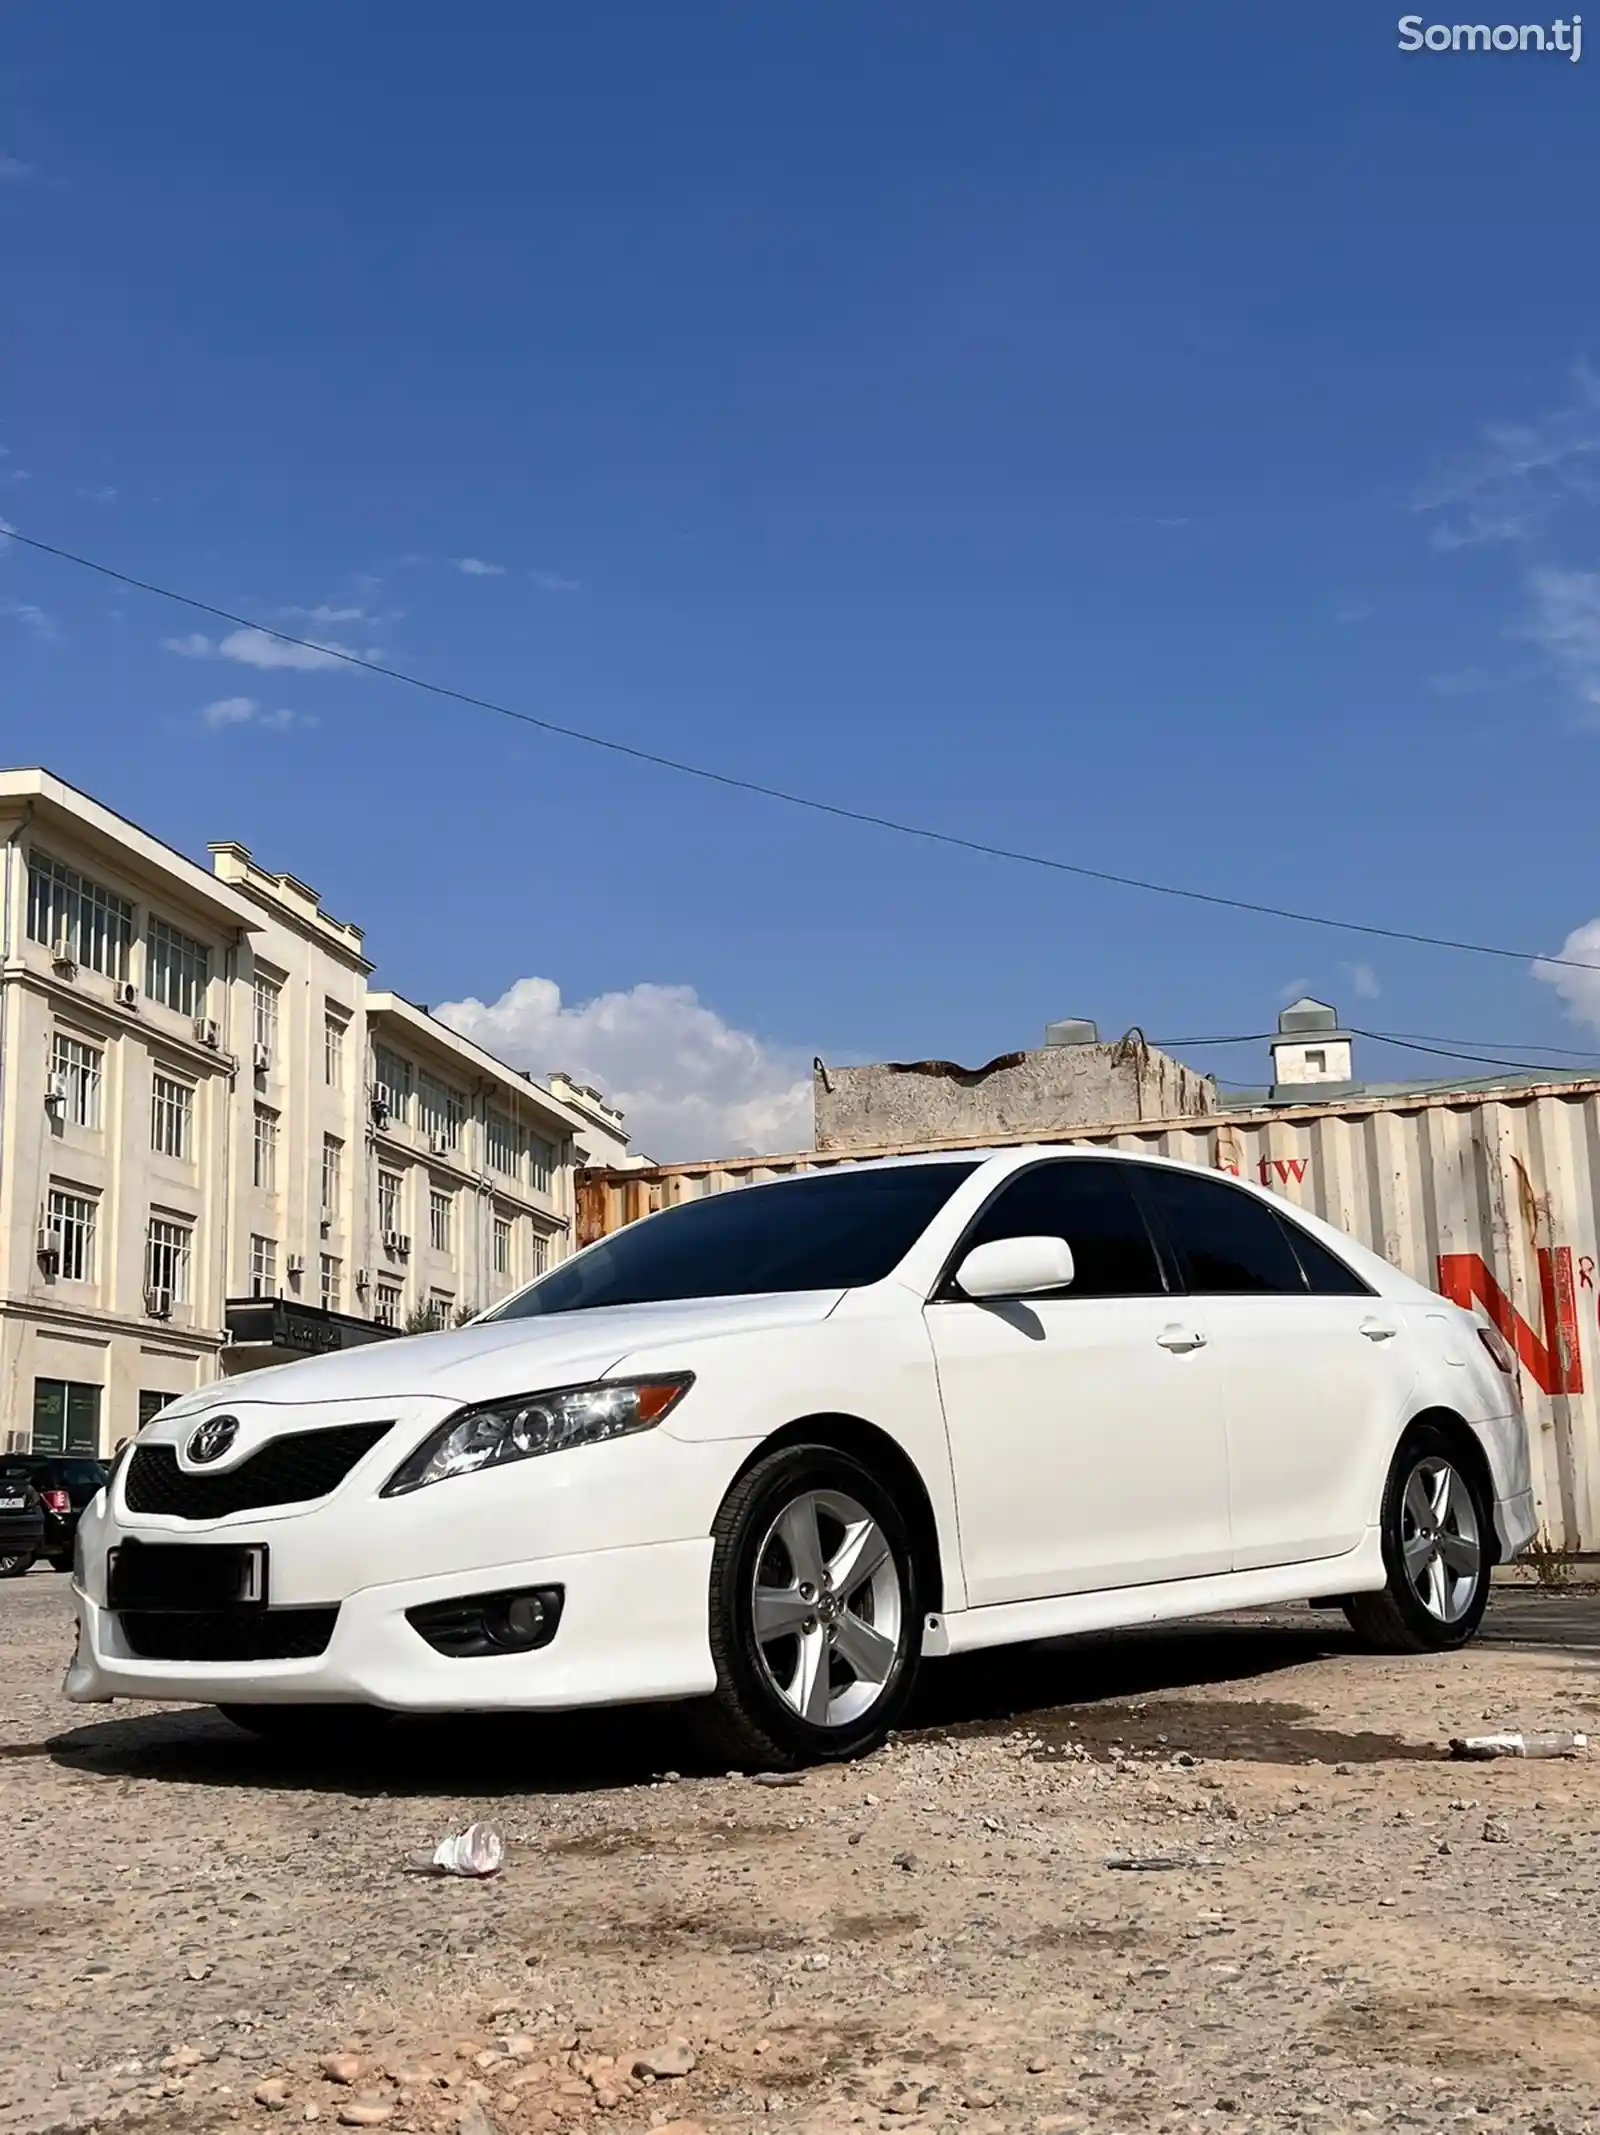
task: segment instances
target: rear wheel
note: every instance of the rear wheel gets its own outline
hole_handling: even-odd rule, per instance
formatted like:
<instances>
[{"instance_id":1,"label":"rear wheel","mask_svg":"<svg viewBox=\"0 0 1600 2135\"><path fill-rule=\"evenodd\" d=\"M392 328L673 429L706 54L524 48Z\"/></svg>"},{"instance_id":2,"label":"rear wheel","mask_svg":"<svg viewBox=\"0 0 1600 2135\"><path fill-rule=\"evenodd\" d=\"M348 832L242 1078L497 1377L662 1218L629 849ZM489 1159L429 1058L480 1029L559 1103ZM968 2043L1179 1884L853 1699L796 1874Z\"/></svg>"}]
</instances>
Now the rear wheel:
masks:
<instances>
[{"instance_id":1,"label":"rear wheel","mask_svg":"<svg viewBox=\"0 0 1600 2135\"><path fill-rule=\"evenodd\" d=\"M731 1490L716 1520L710 1594L710 1638L718 1676L718 1692L698 1716L703 1740L731 1762L779 1767L848 1759L880 1746L911 1696L920 1649L921 1611L918 1567L907 1527L888 1491L866 1465L830 1447L801 1445L781 1449L752 1467Z\"/></svg>"},{"instance_id":2,"label":"rear wheel","mask_svg":"<svg viewBox=\"0 0 1600 2135\"><path fill-rule=\"evenodd\" d=\"M36 1553L30 1550L0 1554L0 1577L18 1577L26 1574L31 1567Z\"/></svg>"},{"instance_id":3,"label":"rear wheel","mask_svg":"<svg viewBox=\"0 0 1600 2135\"><path fill-rule=\"evenodd\" d=\"M1466 1644L1476 1633L1488 1601L1493 1557L1491 1513L1453 1438L1435 1425L1424 1425L1407 1435L1396 1456L1385 1492L1382 1516L1382 1549L1389 1580L1382 1591L1351 1596L1343 1603L1349 1622L1366 1643L1383 1652L1443 1651Z\"/></svg>"}]
</instances>

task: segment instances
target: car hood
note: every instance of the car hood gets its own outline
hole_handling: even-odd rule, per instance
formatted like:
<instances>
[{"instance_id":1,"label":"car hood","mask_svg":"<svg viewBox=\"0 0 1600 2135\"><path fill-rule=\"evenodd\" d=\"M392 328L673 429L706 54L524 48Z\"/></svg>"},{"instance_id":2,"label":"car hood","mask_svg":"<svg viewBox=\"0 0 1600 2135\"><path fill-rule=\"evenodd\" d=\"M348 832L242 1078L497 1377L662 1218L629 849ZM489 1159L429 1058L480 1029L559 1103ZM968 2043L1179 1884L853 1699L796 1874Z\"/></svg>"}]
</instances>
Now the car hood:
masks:
<instances>
[{"instance_id":1,"label":"car hood","mask_svg":"<svg viewBox=\"0 0 1600 2135\"><path fill-rule=\"evenodd\" d=\"M177 1422L242 1402L294 1405L428 1396L466 1402L573 1383L604 1375L636 1350L738 1332L822 1322L844 1293L832 1290L622 1306L487 1323L450 1331L384 1341L214 1382L161 1411L160 1423Z\"/></svg>"}]
</instances>

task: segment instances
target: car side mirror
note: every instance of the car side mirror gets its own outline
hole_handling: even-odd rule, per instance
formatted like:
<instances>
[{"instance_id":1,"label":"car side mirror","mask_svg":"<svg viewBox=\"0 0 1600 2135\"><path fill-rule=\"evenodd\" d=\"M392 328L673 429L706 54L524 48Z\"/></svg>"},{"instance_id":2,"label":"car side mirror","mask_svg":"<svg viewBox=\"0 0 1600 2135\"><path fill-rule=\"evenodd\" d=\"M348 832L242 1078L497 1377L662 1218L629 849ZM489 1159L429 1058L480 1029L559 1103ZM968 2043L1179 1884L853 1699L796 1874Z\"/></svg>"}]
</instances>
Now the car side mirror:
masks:
<instances>
[{"instance_id":1,"label":"car side mirror","mask_svg":"<svg viewBox=\"0 0 1600 2135\"><path fill-rule=\"evenodd\" d=\"M1035 1235L998 1240L975 1247L964 1257L956 1272L956 1284L969 1299L983 1300L1025 1297L1071 1285L1076 1269L1071 1248L1061 1237Z\"/></svg>"}]
</instances>

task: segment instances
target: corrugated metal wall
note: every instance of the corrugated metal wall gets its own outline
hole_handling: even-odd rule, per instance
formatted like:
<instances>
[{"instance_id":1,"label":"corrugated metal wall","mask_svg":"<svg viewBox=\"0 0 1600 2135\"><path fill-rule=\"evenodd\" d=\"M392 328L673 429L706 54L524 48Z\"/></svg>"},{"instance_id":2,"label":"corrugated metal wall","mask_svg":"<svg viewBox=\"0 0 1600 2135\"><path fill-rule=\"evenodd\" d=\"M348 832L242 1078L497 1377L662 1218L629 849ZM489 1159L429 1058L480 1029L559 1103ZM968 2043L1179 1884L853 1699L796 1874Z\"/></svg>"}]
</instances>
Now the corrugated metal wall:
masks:
<instances>
[{"instance_id":1,"label":"corrugated metal wall","mask_svg":"<svg viewBox=\"0 0 1600 2135\"><path fill-rule=\"evenodd\" d=\"M1542 1520L1567 1547L1600 1550L1600 1303L1596 1201L1600 1178L1600 1079L1482 1095L1430 1095L1387 1099L1075 1132L1065 1139L1163 1155L1255 1179L1360 1239L1414 1277L1493 1318L1519 1354ZM584 1173L579 1182L579 1239L586 1243L660 1207L865 1156L856 1150L838 1158L817 1154Z\"/></svg>"}]
</instances>

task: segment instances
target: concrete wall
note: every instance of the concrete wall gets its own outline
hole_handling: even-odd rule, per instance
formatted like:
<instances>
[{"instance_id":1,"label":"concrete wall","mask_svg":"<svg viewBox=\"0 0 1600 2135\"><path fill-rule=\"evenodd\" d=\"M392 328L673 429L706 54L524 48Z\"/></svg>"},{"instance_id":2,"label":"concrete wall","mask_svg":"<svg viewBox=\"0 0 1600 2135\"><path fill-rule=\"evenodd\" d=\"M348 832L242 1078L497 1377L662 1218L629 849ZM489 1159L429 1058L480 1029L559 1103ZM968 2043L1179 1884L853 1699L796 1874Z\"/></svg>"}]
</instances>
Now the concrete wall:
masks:
<instances>
[{"instance_id":1,"label":"concrete wall","mask_svg":"<svg viewBox=\"0 0 1600 2135\"><path fill-rule=\"evenodd\" d=\"M1116 1043L1060 1046L1004 1056L972 1071L941 1061L813 1068L815 1140L817 1150L884 1149L941 1140L1056 1133L1066 1129L1129 1120L1191 1116L1211 1112L1216 1094L1207 1079L1152 1048L1135 1034Z\"/></svg>"}]
</instances>

